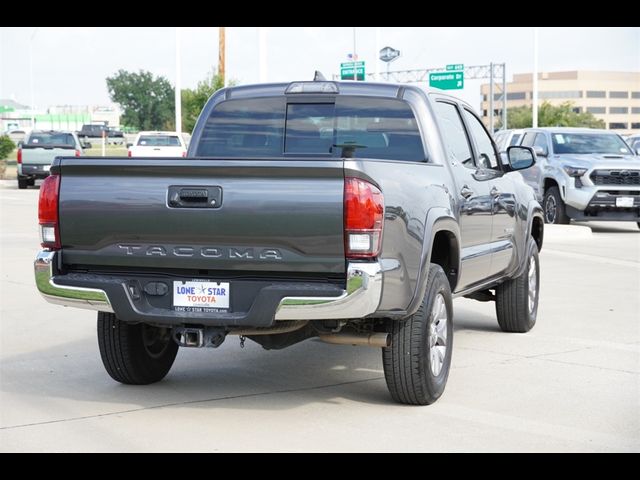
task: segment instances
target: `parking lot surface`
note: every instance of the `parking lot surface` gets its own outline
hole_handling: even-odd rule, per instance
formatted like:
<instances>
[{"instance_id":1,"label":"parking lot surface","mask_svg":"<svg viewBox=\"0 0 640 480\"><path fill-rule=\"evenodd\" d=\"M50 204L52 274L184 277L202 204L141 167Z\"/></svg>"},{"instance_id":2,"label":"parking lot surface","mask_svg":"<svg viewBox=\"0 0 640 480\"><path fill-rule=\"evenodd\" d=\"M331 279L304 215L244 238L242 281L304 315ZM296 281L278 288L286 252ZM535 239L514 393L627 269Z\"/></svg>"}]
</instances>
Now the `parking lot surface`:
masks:
<instances>
[{"instance_id":1,"label":"parking lot surface","mask_svg":"<svg viewBox=\"0 0 640 480\"><path fill-rule=\"evenodd\" d=\"M0 181L0 451L539 451L640 451L640 231L634 223L597 223L547 227L541 258L541 287L537 326L527 334L502 334L495 319L494 304L464 299L454 300L455 339L451 373L445 393L436 404L420 408L393 404L384 382L379 349L330 345L312 339L281 351L267 351L250 341L241 349L237 338L230 338L218 349L182 349L167 379L151 386L125 386L114 382L103 369L97 346L95 312L66 308L45 303L34 285L32 263L39 246L37 223L37 188L19 192L15 181Z\"/></svg>"}]
</instances>

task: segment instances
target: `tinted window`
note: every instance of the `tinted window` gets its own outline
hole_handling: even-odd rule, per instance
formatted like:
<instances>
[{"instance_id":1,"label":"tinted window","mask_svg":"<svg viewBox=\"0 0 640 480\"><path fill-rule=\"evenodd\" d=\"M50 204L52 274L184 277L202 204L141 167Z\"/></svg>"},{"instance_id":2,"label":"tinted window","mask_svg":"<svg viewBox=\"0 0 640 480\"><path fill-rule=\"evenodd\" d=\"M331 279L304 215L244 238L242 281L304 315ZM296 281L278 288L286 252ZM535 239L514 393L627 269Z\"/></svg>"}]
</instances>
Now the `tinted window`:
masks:
<instances>
[{"instance_id":1,"label":"tinted window","mask_svg":"<svg viewBox=\"0 0 640 480\"><path fill-rule=\"evenodd\" d=\"M533 146L533 144L535 140L536 133L534 132L526 132L521 143L521 145L526 146Z\"/></svg>"},{"instance_id":2,"label":"tinted window","mask_svg":"<svg viewBox=\"0 0 640 480\"><path fill-rule=\"evenodd\" d=\"M589 154L593 153L602 154L612 154L616 155L625 154L632 154L627 145L618 135L612 134L553 133L551 136L552 140L554 153L559 154L564 154L568 153L575 154Z\"/></svg>"},{"instance_id":3,"label":"tinted window","mask_svg":"<svg viewBox=\"0 0 640 480\"><path fill-rule=\"evenodd\" d=\"M37 146L46 145L75 146L75 141L72 135L67 133L47 132L40 133L35 133L30 136L27 145L32 145Z\"/></svg>"},{"instance_id":4,"label":"tinted window","mask_svg":"<svg viewBox=\"0 0 640 480\"><path fill-rule=\"evenodd\" d=\"M358 156L364 158L412 161L424 161L426 157L415 117L409 105L405 102L394 99L384 99L360 97L337 97L336 102L336 155L344 157Z\"/></svg>"},{"instance_id":5,"label":"tinted window","mask_svg":"<svg viewBox=\"0 0 640 480\"><path fill-rule=\"evenodd\" d=\"M521 134L517 133L519 134L513 134L509 146L515 146L519 144L520 143L518 143L521 137Z\"/></svg>"},{"instance_id":6,"label":"tinted window","mask_svg":"<svg viewBox=\"0 0 640 480\"><path fill-rule=\"evenodd\" d=\"M606 92L604 91L587 91L586 93L586 97L589 98L605 98L606 94Z\"/></svg>"},{"instance_id":7,"label":"tinted window","mask_svg":"<svg viewBox=\"0 0 640 480\"><path fill-rule=\"evenodd\" d=\"M285 99L281 97L269 97L224 101L217 105L205 125L196 155L201 156L244 157L250 158L282 155L285 114Z\"/></svg>"},{"instance_id":8,"label":"tinted window","mask_svg":"<svg viewBox=\"0 0 640 480\"><path fill-rule=\"evenodd\" d=\"M586 107L586 111L589 113L600 114L605 114L606 112L606 107Z\"/></svg>"},{"instance_id":9,"label":"tinted window","mask_svg":"<svg viewBox=\"0 0 640 480\"><path fill-rule=\"evenodd\" d=\"M610 91L609 94L609 98L628 98L628 92L626 91Z\"/></svg>"},{"instance_id":10,"label":"tinted window","mask_svg":"<svg viewBox=\"0 0 640 480\"><path fill-rule=\"evenodd\" d=\"M449 160L459 162L469 168L475 168L467 136L461 119L457 109L453 104L442 102L436 102L435 107L436 115L438 116L440 128L448 157Z\"/></svg>"},{"instance_id":11,"label":"tinted window","mask_svg":"<svg viewBox=\"0 0 640 480\"><path fill-rule=\"evenodd\" d=\"M477 165L483 168L498 169L498 159L491 138L478 118L466 109L464 109L464 115L471 133L471 134L475 141L479 156Z\"/></svg>"},{"instance_id":12,"label":"tinted window","mask_svg":"<svg viewBox=\"0 0 640 480\"><path fill-rule=\"evenodd\" d=\"M612 114L627 114L628 112L628 107L610 107L609 109L609 113Z\"/></svg>"},{"instance_id":13,"label":"tinted window","mask_svg":"<svg viewBox=\"0 0 640 480\"><path fill-rule=\"evenodd\" d=\"M296 154L330 154L333 142L334 104L288 104L287 109L285 143L285 153Z\"/></svg>"},{"instance_id":14,"label":"tinted window","mask_svg":"<svg viewBox=\"0 0 640 480\"><path fill-rule=\"evenodd\" d=\"M540 133L538 133L535 137L535 142L534 140L533 146L537 146L543 148L547 153L548 151L548 143L546 139L544 134Z\"/></svg>"},{"instance_id":15,"label":"tinted window","mask_svg":"<svg viewBox=\"0 0 640 480\"><path fill-rule=\"evenodd\" d=\"M137 144L139 146L148 146L152 147L165 146L181 146L179 138L177 136L153 135L141 135Z\"/></svg>"}]
</instances>

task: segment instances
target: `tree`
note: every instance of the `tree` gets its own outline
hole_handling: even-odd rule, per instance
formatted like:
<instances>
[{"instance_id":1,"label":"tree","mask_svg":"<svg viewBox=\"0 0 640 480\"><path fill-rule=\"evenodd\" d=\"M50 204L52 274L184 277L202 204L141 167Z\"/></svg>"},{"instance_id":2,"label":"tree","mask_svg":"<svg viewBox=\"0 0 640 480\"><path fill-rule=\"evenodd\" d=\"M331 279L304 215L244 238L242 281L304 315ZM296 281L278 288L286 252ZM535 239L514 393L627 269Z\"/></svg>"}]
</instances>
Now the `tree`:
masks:
<instances>
[{"instance_id":1,"label":"tree","mask_svg":"<svg viewBox=\"0 0 640 480\"><path fill-rule=\"evenodd\" d=\"M119 104L124 111L122 119L124 125L141 130L175 130L174 110L175 106L174 89L167 79L161 76L156 77L150 72L141 70L137 73L120 69L115 75L106 79L109 95L112 101Z\"/></svg>"},{"instance_id":2,"label":"tree","mask_svg":"<svg viewBox=\"0 0 640 480\"><path fill-rule=\"evenodd\" d=\"M182 108L182 121L183 131L188 132L192 132L196 122L204 106L209 98L218 90L224 87L224 80L219 74L212 72L203 80L198 83L195 89L183 89L181 94ZM233 80L228 83L234 85L237 83Z\"/></svg>"},{"instance_id":3,"label":"tree","mask_svg":"<svg viewBox=\"0 0 640 480\"><path fill-rule=\"evenodd\" d=\"M539 127L555 126L576 127L605 128L605 122L597 118L590 112L574 112L574 102L568 101L556 106L544 101L538 109L538 123ZM528 128L532 126L532 106L522 106L507 109L507 124L509 128ZM496 123L496 129L501 128L501 118Z\"/></svg>"}]
</instances>

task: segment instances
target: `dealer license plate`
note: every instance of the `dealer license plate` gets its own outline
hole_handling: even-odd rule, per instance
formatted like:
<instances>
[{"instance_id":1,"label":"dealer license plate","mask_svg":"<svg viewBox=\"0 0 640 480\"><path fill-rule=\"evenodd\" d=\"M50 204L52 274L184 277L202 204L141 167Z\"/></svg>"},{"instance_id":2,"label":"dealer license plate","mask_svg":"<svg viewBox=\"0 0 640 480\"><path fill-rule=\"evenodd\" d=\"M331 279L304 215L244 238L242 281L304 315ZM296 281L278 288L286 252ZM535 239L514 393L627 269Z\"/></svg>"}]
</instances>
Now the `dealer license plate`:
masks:
<instances>
[{"instance_id":1,"label":"dealer license plate","mask_svg":"<svg viewBox=\"0 0 640 480\"><path fill-rule=\"evenodd\" d=\"M230 284L226 282L190 281L173 281L173 307L176 311L201 313L225 311L229 309L230 288Z\"/></svg>"},{"instance_id":2,"label":"dealer license plate","mask_svg":"<svg viewBox=\"0 0 640 480\"><path fill-rule=\"evenodd\" d=\"M634 198L632 197L617 197L616 200L616 207L629 208L634 206Z\"/></svg>"}]
</instances>

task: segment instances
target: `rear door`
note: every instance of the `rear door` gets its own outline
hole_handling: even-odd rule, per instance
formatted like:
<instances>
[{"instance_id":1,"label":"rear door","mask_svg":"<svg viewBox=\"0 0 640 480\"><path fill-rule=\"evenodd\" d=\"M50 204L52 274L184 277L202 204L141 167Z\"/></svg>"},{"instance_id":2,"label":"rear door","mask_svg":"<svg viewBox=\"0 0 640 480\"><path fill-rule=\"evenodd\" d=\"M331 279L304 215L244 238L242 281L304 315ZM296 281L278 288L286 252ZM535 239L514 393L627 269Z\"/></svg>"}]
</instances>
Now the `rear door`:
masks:
<instances>
[{"instance_id":1,"label":"rear door","mask_svg":"<svg viewBox=\"0 0 640 480\"><path fill-rule=\"evenodd\" d=\"M491 258L490 246L492 218L492 199L489 193L489 176L480 168L476 164L472 147L456 104L447 101L439 100L434 103L439 122L442 136L457 186L456 194L460 202L459 218L461 234L461 271L457 290L463 290L485 280L489 273Z\"/></svg>"}]
</instances>

